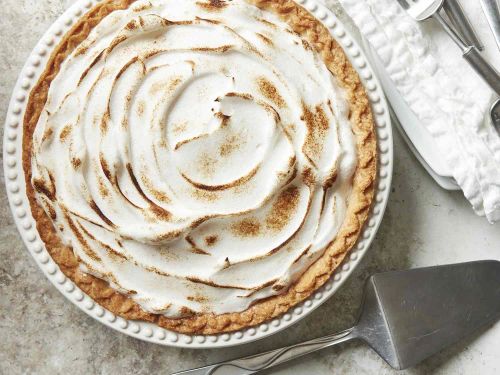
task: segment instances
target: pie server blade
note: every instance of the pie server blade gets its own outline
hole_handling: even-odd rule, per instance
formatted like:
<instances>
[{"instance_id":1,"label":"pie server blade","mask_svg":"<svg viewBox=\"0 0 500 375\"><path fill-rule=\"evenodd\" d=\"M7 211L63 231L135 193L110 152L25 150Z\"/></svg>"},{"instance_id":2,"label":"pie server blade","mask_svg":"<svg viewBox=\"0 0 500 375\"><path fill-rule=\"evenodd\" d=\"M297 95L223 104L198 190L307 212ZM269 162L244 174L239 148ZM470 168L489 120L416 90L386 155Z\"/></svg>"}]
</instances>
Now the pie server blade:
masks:
<instances>
[{"instance_id":1,"label":"pie server blade","mask_svg":"<svg viewBox=\"0 0 500 375\"><path fill-rule=\"evenodd\" d=\"M387 348L393 352L386 356L382 355L392 367L402 369L413 366L430 356L484 327L493 323L500 318L500 262L494 261L475 262L377 274L370 278L368 288L373 294L371 298L375 298L378 311L383 312L379 323L385 326L381 331L387 330L390 343ZM384 337L379 335L372 336L366 326L361 336L377 351L377 340ZM360 323L365 320L362 316Z\"/></svg>"},{"instance_id":2,"label":"pie server blade","mask_svg":"<svg viewBox=\"0 0 500 375\"><path fill-rule=\"evenodd\" d=\"M411 367L474 332L493 323L500 318L500 261L480 261L458 264L383 273L371 276L366 283L363 307L357 324L353 328L334 334L247 357L219 363L204 367L180 372L175 374L196 375L244 375L258 372L310 353L353 339L361 339L371 346L389 365L396 369L403 369ZM328 319L326 310L324 316Z\"/></svg>"}]
</instances>

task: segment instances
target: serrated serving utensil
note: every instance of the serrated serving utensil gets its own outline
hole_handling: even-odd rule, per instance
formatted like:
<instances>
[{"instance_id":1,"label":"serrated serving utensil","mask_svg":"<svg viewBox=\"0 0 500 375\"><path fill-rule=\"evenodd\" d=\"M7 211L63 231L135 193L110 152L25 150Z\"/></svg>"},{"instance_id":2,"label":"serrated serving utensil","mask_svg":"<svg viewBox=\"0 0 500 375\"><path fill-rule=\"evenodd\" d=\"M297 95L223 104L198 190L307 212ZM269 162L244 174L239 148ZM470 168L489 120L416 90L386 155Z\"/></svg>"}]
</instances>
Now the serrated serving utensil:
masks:
<instances>
[{"instance_id":1,"label":"serrated serving utensil","mask_svg":"<svg viewBox=\"0 0 500 375\"><path fill-rule=\"evenodd\" d=\"M236 375L251 374L275 366L304 355L354 339L361 339L374 349L389 365L396 369L404 369L415 365L434 354L483 327L493 323L500 318L500 261L480 261L459 264L377 274L370 277L366 284L363 305L358 323L354 327L339 333L244 358L220 363L196 369L180 372L172 375Z\"/></svg>"}]
</instances>

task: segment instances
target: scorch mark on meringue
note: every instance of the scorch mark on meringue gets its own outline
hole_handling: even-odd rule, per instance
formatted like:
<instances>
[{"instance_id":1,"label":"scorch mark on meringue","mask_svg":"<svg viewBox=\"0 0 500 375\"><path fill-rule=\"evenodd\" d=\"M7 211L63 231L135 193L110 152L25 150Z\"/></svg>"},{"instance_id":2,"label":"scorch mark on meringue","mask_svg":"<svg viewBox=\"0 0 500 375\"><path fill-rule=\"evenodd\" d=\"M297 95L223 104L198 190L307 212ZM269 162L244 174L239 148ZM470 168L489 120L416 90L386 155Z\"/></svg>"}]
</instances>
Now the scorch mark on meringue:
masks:
<instances>
[{"instance_id":1,"label":"scorch mark on meringue","mask_svg":"<svg viewBox=\"0 0 500 375\"><path fill-rule=\"evenodd\" d=\"M195 253L195 254L206 255L210 255L210 253L198 247L194 241L189 235L188 237L187 235L186 240L191 246L191 251Z\"/></svg>"},{"instance_id":2,"label":"scorch mark on meringue","mask_svg":"<svg viewBox=\"0 0 500 375\"><path fill-rule=\"evenodd\" d=\"M219 11L226 7L228 5L226 1L224 0L208 0L208 2L203 2L199 1L195 3L202 8L209 11Z\"/></svg>"},{"instance_id":3,"label":"scorch mark on meringue","mask_svg":"<svg viewBox=\"0 0 500 375\"><path fill-rule=\"evenodd\" d=\"M78 241L81 245L84 252L88 257L98 262L101 262L102 260L90 247L89 245L82 235L73 221L69 216L67 213L64 213L65 218L68 224L68 225Z\"/></svg>"},{"instance_id":4,"label":"scorch mark on meringue","mask_svg":"<svg viewBox=\"0 0 500 375\"><path fill-rule=\"evenodd\" d=\"M150 199L145 193L142 189L134 173L131 165L127 163L126 168L130 178L134 186L138 192L149 205L150 211L158 218L167 221L171 219L172 215L170 212L159 206ZM160 236L159 239L162 240L170 237L170 233L165 236ZM178 235L176 234L174 237Z\"/></svg>"},{"instance_id":5,"label":"scorch mark on meringue","mask_svg":"<svg viewBox=\"0 0 500 375\"><path fill-rule=\"evenodd\" d=\"M36 191L45 196L51 201L55 201L56 199L56 187L54 178L50 172L48 172L50 183L49 182L41 178L33 178L32 181L33 186Z\"/></svg>"},{"instance_id":6,"label":"scorch mark on meringue","mask_svg":"<svg viewBox=\"0 0 500 375\"><path fill-rule=\"evenodd\" d=\"M198 52L220 53L224 53L233 49L234 49L234 45L221 45L223 46L213 47L197 47L190 49L191 51Z\"/></svg>"},{"instance_id":7,"label":"scorch mark on meringue","mask_svg":"<svg viewBox=\"0 0 500 375\"><path fill-rule=\"evenodd\" d=\"M263 18L257 17L255 17L256 20L265 25L275 30L279 29L278 28L278 26L274 23L267 20Z\"/></svg>"},{"instance_id":8,"label":"scorch mark on meringue","mask_svg":"<svg viewBox=\"0 0 500 375\"><path fill-rule=\"evenodd\" d=\"M85 69L81 75L79 80L77 86L80 86L85 78L86 78L88 74L97 63L101 60L104 55L104 51L101 51L94 59L90 65Z\"/></svg>"},{"instance_id":9,"label":"scorch mark on meringue","mask_svg":"<svg viewBox=\"0 0 500 375\"><path fill-rule=\"evenodd\" d=\"M234 181L225 184L219 185L207 185L202 183L196 182L192 180L183 173L180 174L186 181L195 187L202 190L213 191L218 191L230 189L243 184L247 182L255 176L259 170L259 166L254 167L248 174Z\"/></svg>"},{"instance_id":10,"label":"scorch mark on meringue","mask_svg":"<svg viewBox=\"0 0 500 375\"><path fill-rule=\"evenodd\" d=\"M166 193L158 190L155 188L153 183L146 175L142 174L141 176L141 180L144 185L151 194L159 201L166 204L171 203L172 201Z\"/></svg>"},{"instance_id":11,"label":"scorch mark on meringue","mask_svg":"<svg viewBox=\"0 0 500 375\"><path fill-rule=\"evenodd\" d=\"M124 260L128 260L127 256L117 251L110 246L100 241L94 236L79 222L78 221L78 226L83 233L90 239L98 243L100 247L104 249L110 257L118 258L123 261Z\"/></svg>"},{"instance_id":12,"label":"scorch mark on meringue","mask_svg":"<svg viewBox=\"0 0 500 375\"><path fill-rule=\"evenodd\" d=\"M263 42L269 46L273 47L274 45L273 41L271 39L264 35L260 33L256 33L256 34Z\"/></svg>"},{"instance_id":13,"label":"scorch mark on meringue","mask_svg":"<svg viewBox=\"0 0 500 375\"><path fill-rule=\"evenodd\" d=\"M89 207L108 225L113 228L116 226L111 222L112 221L108 218L107 218L98 206L95 201L91 200L89 203Z\"/></svg>"},{"instance_id":14,"label":"scorch mark on meringue","mask_svg":"<svg viewBox=\"0 0 500 375\"><path fill-rule=\"evenodd\" d=\"M198 135L192 138L186 139L179 142L174 146L174 151L176 151L182 147L183 146L193 141L195 141L201 138L206 136L208 134L201 134L203 135Z\"/></svg>"},{"instance_id":15,"label":"scorch mark on meringue","mask_svg":"<svg viewBox=\"0 0 500 375\"><path fill-rule=\"evenodd\" d=\"M285 106L286 104L275 85L264 77L260 77L257 82L261 93L268 99L280 108Z\"/></svg>"}]
</instances>

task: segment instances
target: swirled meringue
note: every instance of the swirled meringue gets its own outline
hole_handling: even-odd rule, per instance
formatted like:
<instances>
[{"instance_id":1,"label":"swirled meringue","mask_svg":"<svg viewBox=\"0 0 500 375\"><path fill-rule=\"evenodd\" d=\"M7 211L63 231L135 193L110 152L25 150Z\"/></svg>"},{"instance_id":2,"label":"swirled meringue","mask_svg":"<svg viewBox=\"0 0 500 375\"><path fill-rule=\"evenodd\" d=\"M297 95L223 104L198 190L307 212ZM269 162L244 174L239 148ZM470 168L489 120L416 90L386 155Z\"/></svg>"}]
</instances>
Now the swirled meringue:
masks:
<instances>
[{"instance_id":1,"label":"swirled meringue","mask_svg":"<svg viewBox=\"0 0 500 375\"><path fill-rule=\"evenodd\" d=\"M261 10L243 0L223 1L138 1L126 10L114 11L94 28L87 39L65 60L50 87L47 102L33 135L32 180L38 202L44 207L65 243L71 245L84 271L103 279L138 303L146 311L176 318L191 313L223 313L244 311L255 302L284 292L323 252L334 239L344 219L357 158L345 94L314 49L275 14Z\"/></svg>"}]
</instances>

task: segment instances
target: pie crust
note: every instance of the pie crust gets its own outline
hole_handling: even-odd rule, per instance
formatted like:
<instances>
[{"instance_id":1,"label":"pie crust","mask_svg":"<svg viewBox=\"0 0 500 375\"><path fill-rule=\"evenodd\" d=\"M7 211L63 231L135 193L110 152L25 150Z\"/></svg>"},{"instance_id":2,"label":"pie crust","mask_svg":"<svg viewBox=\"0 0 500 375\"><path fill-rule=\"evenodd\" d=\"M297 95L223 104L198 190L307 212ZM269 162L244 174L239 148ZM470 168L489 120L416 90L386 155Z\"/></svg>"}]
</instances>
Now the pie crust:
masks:
<instances>
[{"instance_id":1,"label":"pie crust","mask_svg":"<svg viewBox=\"0 0 500 375\"><path fill-rule=\"evenodd\" d=\"M78 260L70 247L63 244L50 219L36 200L31 178L32 135L47 99L48 90L62 63L80 43L86 39L90 32L102 19L115 10L125 9L136 0L105 0L97 5L79 20L53 52L40 79L31 92L24 120L23 135L23 168L25 172L26 190L38 231L49 253L64 274L74 282L83 291L103 307L115 314L127 319L148 321L167 329L187 334L214 334L233 331L256 325L281 315L308 297L325 283L353 247L368 217L373 199L377 172L377 143L370 103L359 77L340 46L325 27L307 11L292 0L245 0L259 8L276 13L313 46L323 59L327 67L346 91L350 110L350 118L357 143L358 162L353 179L353 189L349 198L346 218L335 240L318 260L284 293L258 302L243 312L218 315L203 313L176 319L150 313L145 311L131 299L112 288L104 281L81 271Z\"/></svg>"}]
</instances>

